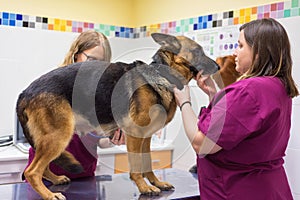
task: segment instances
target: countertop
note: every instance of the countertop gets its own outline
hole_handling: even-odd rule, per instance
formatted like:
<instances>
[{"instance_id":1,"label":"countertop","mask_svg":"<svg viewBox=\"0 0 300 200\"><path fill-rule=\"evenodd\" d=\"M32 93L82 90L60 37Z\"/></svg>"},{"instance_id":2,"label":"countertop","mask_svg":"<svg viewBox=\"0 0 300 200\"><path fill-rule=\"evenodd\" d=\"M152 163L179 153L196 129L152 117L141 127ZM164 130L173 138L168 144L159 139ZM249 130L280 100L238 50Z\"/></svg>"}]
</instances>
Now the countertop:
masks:
<instances>
[{"instance_id":1,"label":"countertop","mask_svg":"<svg viewBox=\"0 0 300 200\"><path fill-rule=\"evenodd\" d=\"M157 199L155 200L170 199L200 199L197 175L189 172L171 168L167 169L159 170L154 171L160 180L167 181L171 183L175 188L173 191L162 191L159 196L151 196L141 195L133 181L130 180L128 173L110 175L104 175L74 180L68 185L53 186L48 183L48 187L53 191L61 191L67 198L67 200L129 200L133 199L140 200ZM39 196L28 183L17 183L13 184L0 185L0 189L1 199L6 200L36 200L41 198Z\"/></svg>"},{"instance_id":2,"label":"countertop","mask_svg":"<svg viewBox=\"0 0 300 200\"><path fill-rule=\"evenodd\" d=\"M97 153L99 154L97 155L112 154L123 153L127 153L126 145L115 145L115 146L108 148L98 148ZM174 145L170 142L172 141L164 141L164 143L158 143L152 142L151 145L151 151L159 151L168 150L172 150L174 149Z\"/></svg>"},{"instance_id":3,"label":"countertop","mask_svg":"<svg viewBox=\"0 0 300 200\"><path fill-rule=\"evenodd\" d=\"M23 160L27 160L28 158L28 153L25 153L21 151L13 145L9 145L11 146L0 147L0 161L10 161ZM112 154L123 153L127 153L126 146L127 145L123 145L117 146L117 145L112 147L106 148L98 148L97 151L98 155ZM172 150L174 149L174 145L170 142L166 141L163 143L151 143L151 151L155 151Z\"/></svg>"}]
</instances>

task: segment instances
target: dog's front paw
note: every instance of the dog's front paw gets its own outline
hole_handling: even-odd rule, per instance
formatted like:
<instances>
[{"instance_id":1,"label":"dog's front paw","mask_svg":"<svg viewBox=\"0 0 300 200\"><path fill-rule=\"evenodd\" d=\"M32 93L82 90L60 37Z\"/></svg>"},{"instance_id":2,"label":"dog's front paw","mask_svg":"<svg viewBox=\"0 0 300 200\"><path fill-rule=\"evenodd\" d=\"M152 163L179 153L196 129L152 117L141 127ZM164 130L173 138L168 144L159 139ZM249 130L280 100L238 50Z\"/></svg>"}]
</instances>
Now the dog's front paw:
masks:
<instances>
[{"instance_id":1,"label":"dog's front paw","mask_svg":"<svg viewBox=\"0 0 300 200\"><path fill-rule=\"evenodd\" d=\"M55 185L63 185L68 184L72 181L66 176L62 175L63 176L58 176L58 177L56 180L52 180L52 183Z\"/></svg>"},{"instance_id":2,"label":"dog's front paw","mask_svg":"<svg viewBox=\"0 0 300 200\"><path fill-rule=\"evenodd\" d=\"M148 185L147 186L140 188L139 189L141 194L147 195L150 196L158 196L160 194L161 190L158 188L154 186Z\"/></svg>"},{"instance_id":3,"label":"dog's front paw","mask_svg":"<svg viewBox=\"0 0 300 200\"><path fill-rule=\"evenodd\" d=\"M59 193L52 193L51 197L44 199L47 200L66 200L66 198L63 194Z\"/></svg>"},{"instance_id":4,"label":"dog's front paw","mask_svg":"<svg viewBox=\"0 0 300 200\"><path fill-rule=\"evenodd\" d=\"M174 186L167 182L159 182L154 185L159 188L161 190L166 191L174 189Z\"/></svg>"}]
</instances>

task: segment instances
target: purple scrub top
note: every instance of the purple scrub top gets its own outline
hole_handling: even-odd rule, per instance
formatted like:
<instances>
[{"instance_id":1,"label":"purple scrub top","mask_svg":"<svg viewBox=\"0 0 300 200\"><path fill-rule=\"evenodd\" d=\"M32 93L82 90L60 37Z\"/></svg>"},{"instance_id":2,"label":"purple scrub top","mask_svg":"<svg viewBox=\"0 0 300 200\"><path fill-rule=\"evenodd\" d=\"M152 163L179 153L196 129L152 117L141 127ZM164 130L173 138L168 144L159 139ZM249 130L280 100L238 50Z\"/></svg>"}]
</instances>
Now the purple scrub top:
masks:
<instances>
[{"instance_id":1,"label":"purple scrub top","mask_svg":"<svg viewBox=\"0 0 300 200\"><path fill-rule=\"evenodd\" d=\"M201 155L197 155L198 174L201 200L289 200L293 199L283 165L285 153L290 135L292 100L288 95L280 79L273 77L256 77L238 81L217 93L207 108L202 108L199 115L198 128L209 138L216 142L223 149L216 153L205 156Z\"/></svg>"}]
</instances>

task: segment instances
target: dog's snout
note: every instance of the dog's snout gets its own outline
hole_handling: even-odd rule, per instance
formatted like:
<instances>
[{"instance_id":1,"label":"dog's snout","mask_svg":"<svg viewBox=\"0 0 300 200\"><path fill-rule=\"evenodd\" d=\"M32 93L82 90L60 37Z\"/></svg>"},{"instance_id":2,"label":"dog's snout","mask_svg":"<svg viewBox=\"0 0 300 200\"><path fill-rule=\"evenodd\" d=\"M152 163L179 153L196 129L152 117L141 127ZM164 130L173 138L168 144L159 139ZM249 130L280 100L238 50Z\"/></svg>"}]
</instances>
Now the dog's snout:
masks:
<instances>
[{"instance_id":1,"label":"dog's snout","mask_svg":"<svg viewBox=\"0 0 300 200\"><path fill-rule=\"evenodd\" d=\"M203 56L198 60L200 61L197 66L198 71L202 70L203 72L203 74L207 74L207 75L216 73L219 69L220 71L220 66L213 60L205 55Z\"/></svg>"},{"instance_id":2,"label":"dog's snout","mask_svg":"<svg viewBox=\"0 0 300 200\"><path fill-rule=\"evenodd\" d=\"M217 71L219 71L221 69L219 65L217 65L219 64L214 61L217 67Z\"/></svg>"}]
</instances>

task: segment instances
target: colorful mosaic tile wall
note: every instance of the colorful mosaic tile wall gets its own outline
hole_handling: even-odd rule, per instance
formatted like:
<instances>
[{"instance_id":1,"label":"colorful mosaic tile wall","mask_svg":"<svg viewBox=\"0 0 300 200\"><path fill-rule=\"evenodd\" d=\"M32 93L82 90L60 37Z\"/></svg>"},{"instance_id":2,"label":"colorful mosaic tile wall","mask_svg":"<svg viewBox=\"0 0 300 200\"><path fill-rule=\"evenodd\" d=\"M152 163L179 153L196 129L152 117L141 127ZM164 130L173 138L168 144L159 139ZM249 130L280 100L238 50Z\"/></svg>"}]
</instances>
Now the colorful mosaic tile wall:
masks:
<instances>
[{"instance_id":1,"label":"colorful mosaic tile wall","mask_svg":"<svg viewBox=\"0 0 300 200\"><path fill-rule=\"evenodd\" d=\"M271 17L276 19L289 17L300 16L300 0L290 0L292 1L287 1L264 5L255 7L236 10L202 16L175 21L134 28L92 23L52 18L25 15L6 12L0 12L0 25L32 28L58 31L81 32L90 29L94 29L101 32L110 37L139 38L148 36L153 32L171 33L172 34L188 32L190 31L231 25L242 24L254 19L267 18Z\"/></svg>"}]
</instances>

